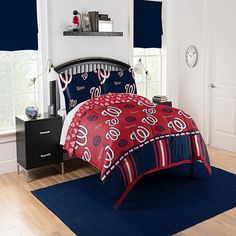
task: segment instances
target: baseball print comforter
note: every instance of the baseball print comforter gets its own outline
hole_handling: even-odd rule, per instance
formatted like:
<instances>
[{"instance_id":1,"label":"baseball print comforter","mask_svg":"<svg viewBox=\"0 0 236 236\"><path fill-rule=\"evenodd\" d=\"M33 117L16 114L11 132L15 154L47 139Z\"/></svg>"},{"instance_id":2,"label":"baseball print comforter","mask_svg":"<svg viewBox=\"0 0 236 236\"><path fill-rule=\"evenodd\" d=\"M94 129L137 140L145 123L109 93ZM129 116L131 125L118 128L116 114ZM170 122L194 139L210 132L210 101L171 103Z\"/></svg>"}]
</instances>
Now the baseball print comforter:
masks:
<instances>
[{"instance_id":1,"label":"baseball print comforter","mask_svg":"<svg viewBox=\"0 0 236 236\"><path fill-rule=\"evenodd\" d=\"M192 118L181 110L162 105L157 105L152 103L147 99L141 96L130 94L107 94L89 100L82 105L75 114L68 130L64 149L68 152L70 156L74 155L90 163L101 171L101 181L112 197L117 208L128 193L142 176L159 170L168 168L187 163L191 163L197 160L201 160L210 175L211 171L207 150L205 144L197 127Z\"/></svg>"}]
</instances>

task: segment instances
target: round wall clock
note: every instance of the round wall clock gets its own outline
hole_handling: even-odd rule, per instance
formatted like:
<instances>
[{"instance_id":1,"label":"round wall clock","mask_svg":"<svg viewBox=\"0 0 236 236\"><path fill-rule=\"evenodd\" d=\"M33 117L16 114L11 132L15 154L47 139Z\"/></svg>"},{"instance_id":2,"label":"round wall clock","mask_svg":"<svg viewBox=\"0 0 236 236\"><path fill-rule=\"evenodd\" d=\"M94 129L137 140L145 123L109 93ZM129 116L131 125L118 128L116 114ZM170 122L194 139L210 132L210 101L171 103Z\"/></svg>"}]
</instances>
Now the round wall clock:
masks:
<instances>
[{"instance_id":1,"label":"round wall clock","mask_svg":"<svg viewBox=\"0 0 236 236\"><path fill-rule=\"evenodd\" d=\"M191 46L188 47L186 51L185 56L186 63L189 67L193 68L197 63L198 59L198 52L196 48L196 47L191 45Z\"/></svg>"}]
</instances>

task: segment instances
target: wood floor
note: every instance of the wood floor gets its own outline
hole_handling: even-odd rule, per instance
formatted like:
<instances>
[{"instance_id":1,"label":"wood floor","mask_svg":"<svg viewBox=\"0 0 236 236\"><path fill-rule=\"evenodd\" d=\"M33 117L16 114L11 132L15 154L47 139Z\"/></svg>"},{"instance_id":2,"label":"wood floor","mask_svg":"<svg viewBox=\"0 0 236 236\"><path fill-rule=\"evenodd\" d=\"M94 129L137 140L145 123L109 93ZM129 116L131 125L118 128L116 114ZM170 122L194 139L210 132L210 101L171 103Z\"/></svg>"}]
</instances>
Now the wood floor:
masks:
<instances>
[{"instance_id":1,"label":"wood floor","mask_svg":"<svg viewBox=\"0 0 236 236\"><path fill-rule=\"evenodd\" d=\"M75 235L66 226L34 197L30 192L32 190L63 182L97 173L96 169L77 160L66 161L66 174L61 176L59 166L52 166L38 170L31 171L30 178L37 178L37 179L26 184L24 173L18 175L15 173L11 173L0 175L0 236L10 236L21 235L25 236L38 235L54 235L52 236L61 235ZM190 235L194 236L205 235L220 235L236 235L236 208L234 208L217 216L192 227L177 234L179 236L185 236ZM209 152L212 165L216 166L233 173L236 173L236 154L212 148L209 148Z\"/></svg>"}]
</instances>

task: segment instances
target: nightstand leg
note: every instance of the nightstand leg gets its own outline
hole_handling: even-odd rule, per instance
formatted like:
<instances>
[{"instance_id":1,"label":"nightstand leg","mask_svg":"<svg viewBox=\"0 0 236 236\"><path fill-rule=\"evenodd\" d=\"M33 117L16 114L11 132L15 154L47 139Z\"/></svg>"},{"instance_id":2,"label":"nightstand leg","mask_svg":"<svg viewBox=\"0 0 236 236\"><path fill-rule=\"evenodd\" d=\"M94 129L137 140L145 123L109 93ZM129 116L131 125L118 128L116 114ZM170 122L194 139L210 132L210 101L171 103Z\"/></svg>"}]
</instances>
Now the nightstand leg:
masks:
<instances>
[{"instance_id":1,"label":"nightstand leg","mask_svg":"<svg viewBox=\"0 0 236 236\"><path fill-rule=\"evenodd\" d=\"M26 172L26 181L28 184L29 180L29 175L27 170Z\"/></svg>"},{"instance_id":2,"label":"nightstand leg","mask_svg":"<svg viewBox=\"0 0 236 236\"><path fill-rule=\"evenodd\" d=\"M17 165L17 173L19 176L20 172L20 168L18 163Z\"/></svg>"},{"instance_id":3,"label":"nightstand leg","mask_svg":"<svg viewBox=\"0 0 236 236\"><path fill-rule=\"evenodd\" d=\"M64 162L61 162L61 172L63 176L64 174Z\"/></svg>"}]
</instances>

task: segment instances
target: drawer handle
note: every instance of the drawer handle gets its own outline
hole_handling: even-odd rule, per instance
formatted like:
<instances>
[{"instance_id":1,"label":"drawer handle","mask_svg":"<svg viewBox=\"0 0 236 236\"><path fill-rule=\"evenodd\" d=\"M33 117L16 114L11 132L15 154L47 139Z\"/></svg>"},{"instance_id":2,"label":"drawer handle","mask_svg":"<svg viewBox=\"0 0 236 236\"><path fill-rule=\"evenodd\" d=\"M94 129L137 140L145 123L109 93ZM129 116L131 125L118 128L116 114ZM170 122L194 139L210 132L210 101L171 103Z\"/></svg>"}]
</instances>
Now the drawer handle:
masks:
<instances>
[{"instance_id":1,"label":"drawer handle","mask_svg":"<svg viewBox=\"0 0 236 236\"><path fill-rule=\"evenodd\" d=\"M50 134L50 133L49 129L48 131L42 131L41 130L40 135Z\"/></svg>"},{"instance_id":2,"label":"drawer handle","mask_svg":"<svg viewBox=\"0 0 236 236\"><path fill-rule=\"evenodd\" d=\"M50 157L51 155L51 153L46 153L48 154L41 154L40 156L41 158Z\"/></svg>"}]
</instances>

